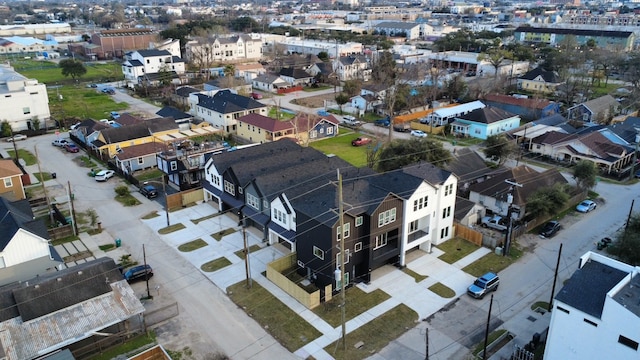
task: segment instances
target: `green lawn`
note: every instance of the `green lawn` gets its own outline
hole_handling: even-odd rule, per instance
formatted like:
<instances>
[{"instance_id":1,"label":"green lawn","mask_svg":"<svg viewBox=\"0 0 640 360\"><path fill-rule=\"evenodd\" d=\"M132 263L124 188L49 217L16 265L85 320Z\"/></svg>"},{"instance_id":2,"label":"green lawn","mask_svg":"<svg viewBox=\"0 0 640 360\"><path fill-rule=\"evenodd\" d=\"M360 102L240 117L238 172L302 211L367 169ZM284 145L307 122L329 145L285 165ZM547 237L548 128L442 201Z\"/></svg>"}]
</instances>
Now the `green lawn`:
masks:
<instances>
[{"instance_id":1,"label":"green lawn","mask_svg":"<svg viewBox=\"0 0 640 360\"><path fill-rule=\"evenodd\" d=\"M47 172L41 172L43 173L37 172L33 174L39 181L46 181L52 179L51 173Z\"/></svg>"},{"instance_id":2,"label":"green lawn","mask_svg":"<svg viewBox=\"0 0 640 360\"><path fill-rule=\"evenodd\" d=\"M10 63L16 70L23 75L29 78L35 78L40 82L48 85L65 84L73 84L75 87L75 82L72 78L63 76L59 67L55 63L46 61L22 60ZM117 81L123 79L121 65L115 62L110 62L103 64L86 64L87 73L78 79L79 86L85 87L86 83L105 82Z\"/></svg>"},{"instance_id":3,"label":"green lawn","mask_svg":"<svg viewBox=\"0 0 640 360\"><path fill-rule=\"evenodd\" d=\"M515 242L511 247L509 256L505 256L497 255L493 252L489 253L461 270L464 271L474 276L478 277L490 271L497 273L506 268L510 265L518 260L523 254L522 250L517 247Z\"/></svg>"},{"instance_id":4,"label":"green lawn","mask_svg":"<svg viewBox=\"0 0 640 360\"><path fill-rule=\"evenodd\" d=\"M238 230L231 228L227 228L229 229L224 229L216 233L211 234L210 236L214 238L215 240L220 241L221 241L222 238L227 235L232 234Z\"/></svg>"},{"instance_id":5,"label":"green lawn","mask_svg":"<svg viewBox=\"0 0 640 360\"><path fill-rule=\"evenodd\" d=\"M295 115L288 112L286 112L280 111L280 120L289 120L295 117ZM277 111L275 107L271 107L268 113L268 117L270 117L276 119L278 118L276 116L277 112Z\"/></svg>"},{"instance_id":6,"label":"green lawn","mask_svg":"<svg viewBox=\"0 0 640 360\"><path fill-rule=\"evenodd\" d=\"M24 160L27 166L31 165L35 165L37 162L37 160L34 154L33 154L27 150L23 149L18 149L18 155L20 159ZM15 151L13 150L7 150L8 154L13 158L15 158Z\"/></svg>"},{"instance_id":7,"label":"green lawn","mask_svg":"<svg viewBox=\"0 0 640 360\"><path fill-rule=\"evenodd\" d=\"M329 345L324 348L330 355L339 360L355 360L367 358L384 348L389 342L397 338L407 331L413 329L419 316L411 309L404 304L400 304L387 312L346 335L346 351L344 350L341 339L337 340L338 347L335 342ZM356 348L354 345L360 342L364 343L360 348Z\"/></svg>"},{"instance_id":8,"label":"green lawn","mask_svg":"<svg viewBox=\"0 0 640 360\"><path fill-rule=\"evenodd\" d=\"M470 242L460 238L454 238L436 246L440 250L441 250L445 253L438 257L441 260L447 263L452 264L468 255L479 248L478 246L473 244Z\"/></svg>"},{"instance_id":9,"label":"green lawn","mask_svg":"<svg viewBox=\"0 0 640 360\"><path fill-rule=\"evenodd\" d=\"M161 178L163 176L163 172L161 170L157 169L146 169L148 170L144 170L135 172L134 177L140 182L142 182Z\"/></svg>"},{"instance_id":10,"label":"green lawn","mask_svg":"<svg viewBox=\"0 0 640 360\"><path fill-rule=\"evenodd\" d=\"M128 109L128 104L124 102L120 103L116 103L110 95L102 93L90 88L70 86L65 86L56 90L49 90L49 103L52 115L56 118L72 118L70 117L100 119L109 118L109 112L123 110ZM59 99L58 95L62 95L62 100Z\"/></svg>"},{"instance_id":11,"label":"green lawn","mask_svg":"<svg viewBox=\"0 0 640 360\"><path fill-rule=\"evenodd\" d=\"M292 352L296 351L306 344L318 338L321 333L269 292L254 281L251 289L247 288L244 280L227 288L227 293L231 300L253 318L280 343L287 349ZM396 338L389 336L389 340Z\"/></svg>"},{"instance_id":12,"label":"green lawn","mask_svg":"<svg viewBox=\"0 0 640 360\"><path fill-rule=\"evenodd\" d=\"M170 226L159 229L158 232L160 234L167 234L184 229L185 227L182 223L179 223L171 225Z\"/></svg>"},{"instance_id":13,"label":"green lawn","mask_svg":"<svg viewBox=\"0 0 640 360\"><path fill-rule=\"evenodd\" d=\"M454 291L445 285L441 283L438 282L428 288L431 291L442 297L447 298L451 298L455 296L455 291Z\"/></svg>"},{"instance_id":14,"label":"green lawn","mask_svg":"<svg viewBox=\"0 0 640 360\"><path fill-rule=\"evenodd\" d=\"M358 288L354 286L346 290L345 320L348 321L390 298L388 294L378 289L370 293L366 293ZM341 323L341 309L340 305L342 301L341 295L337 294L329 301L324 303L312 310L316 314L332 326L337 328Z\"/></svg>"},{"instance_id":15,"label":"green lawn","mask_svg":"<svg viewBox=\"0 0 640 360\"><path fill-rule=\"evenodd\" d=\"M310 143L310 146L326 154L334 154L353 165L357 167L366 166L366 150L371 146L375 146L375 140L369 145L356 147L351 145L351 141L363 135L358 133L352 133L347 135L331 138Z\"/></svg>"}]
</instances>

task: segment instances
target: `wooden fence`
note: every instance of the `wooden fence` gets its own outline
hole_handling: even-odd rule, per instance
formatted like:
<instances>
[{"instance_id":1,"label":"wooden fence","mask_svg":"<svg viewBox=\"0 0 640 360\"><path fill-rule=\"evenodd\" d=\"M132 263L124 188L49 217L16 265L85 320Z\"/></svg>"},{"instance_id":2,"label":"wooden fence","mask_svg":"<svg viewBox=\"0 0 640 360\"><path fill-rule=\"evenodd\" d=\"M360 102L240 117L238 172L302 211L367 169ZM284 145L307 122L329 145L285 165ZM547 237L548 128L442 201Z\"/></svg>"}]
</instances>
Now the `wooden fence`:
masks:
<instances>
[{"instance_id":1,"label":"wooden fence","mask_svg":"<svg viewBox=\"0 0 640 360\"><path fill-rule=\"evenodd\" d=\"M434 134L444 134L445 130L445 126L432 126L428 124L423 124L419 122L416 121L412 121L414 122L411 122L411 129L424 131L425 133Z\"/></svg>"},{"instance_id":2,"label":"wooden fence","mask_svg":"<svg viewBox=\"0 0 640 360\"><path fill-rule=\"evenodd\" d=\"M267 278L306 307L312 309L320 305L320 289L310 294L305 290L287 278L282 272L296 267L296 253L292 253L272 262L267 265Z\"/></svg>"},{"instance_id":3,"label":"wooden fence","mask_svg":"<svg viewBox=\"0 0 640 360\"><path fill-rule=\"evenodd\" d=\"M72 235L73 235L73 230L72 225L68 224L66 225L54 228L51 228L47 230L50 238L52 240L56 240L68 237Z\"/></svg>"},{"instance_id":4,"label":"wooden fence","mask_svg":"<svg viewBox=\"0 0 640 360\"><path fill-rule=\"evenodd\" d=\"M185 207L189 204L195 203L199 201L204 201L204 192L202 188L197 188L184 191L174 194L167 195L167 205L168 209L173 210Z\"/></svg>"},{"instance_id":5,"label":"wooden fence","mask_svg":"<svg viewBox=\"0 0 640 360\"><path fill-rule=\"evenodd\" d=\"M478 246L482 246L483 234L480 232L468 227L458 223L454 224L454 235L458 237L462 238Z\"/></svg>"},{"instance_id":6,"label":"wooden fence","mask_svg":"<svg viewBox=\"0 0 640 360\"><path fill-rule=\"evenodd\" d=\"M289 93L297 91L301 91L303 90L303 86L302 85L298 85L290 88L283 88L277 89L277 93L280 94Z\"/></svg>"}]
</instances>

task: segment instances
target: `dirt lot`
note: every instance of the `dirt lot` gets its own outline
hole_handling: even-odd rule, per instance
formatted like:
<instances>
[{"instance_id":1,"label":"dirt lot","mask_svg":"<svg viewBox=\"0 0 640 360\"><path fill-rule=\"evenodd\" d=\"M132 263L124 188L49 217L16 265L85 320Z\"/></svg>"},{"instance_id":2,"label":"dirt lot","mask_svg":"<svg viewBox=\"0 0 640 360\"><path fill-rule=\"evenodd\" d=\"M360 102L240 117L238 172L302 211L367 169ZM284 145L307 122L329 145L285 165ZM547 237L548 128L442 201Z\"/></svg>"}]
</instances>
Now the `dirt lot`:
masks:
<instances>
[{"instance_id":1,"label":"dirt lot","mask_svg":"<svg viewBox=\"0 0 640 360\"><path fill-rule=\"evenodd\" d=\"M297 105L303 106L311 108L317 108L325 106L324 101L326 100L335 101L335 97L333 93L328 94L320 95L296 99L292 100L291 102Z\"/></svg>"}]
</instances>

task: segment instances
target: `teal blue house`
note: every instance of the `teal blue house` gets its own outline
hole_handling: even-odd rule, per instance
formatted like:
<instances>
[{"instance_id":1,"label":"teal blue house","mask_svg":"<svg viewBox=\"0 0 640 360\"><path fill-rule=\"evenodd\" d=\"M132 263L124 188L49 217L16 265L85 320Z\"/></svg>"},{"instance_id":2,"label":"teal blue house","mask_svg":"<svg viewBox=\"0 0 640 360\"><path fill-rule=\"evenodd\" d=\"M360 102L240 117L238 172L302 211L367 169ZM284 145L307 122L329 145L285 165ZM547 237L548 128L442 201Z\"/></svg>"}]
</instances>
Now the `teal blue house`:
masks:
<instances>
[{"instance_id":1,"label":"teal blue house","mask_svg":"<svg viewBox=\"0 0 640 360\"><path fill-rule=\"evenodd\" d=\"M471 137L483 139L487 139L487 137L515 129L520 126L520 116L492 106L488 106L484 108L474 110L466 114L455 118L451 125L451 130L453 134L463 137Z\"/></svg>"}]
</instances>

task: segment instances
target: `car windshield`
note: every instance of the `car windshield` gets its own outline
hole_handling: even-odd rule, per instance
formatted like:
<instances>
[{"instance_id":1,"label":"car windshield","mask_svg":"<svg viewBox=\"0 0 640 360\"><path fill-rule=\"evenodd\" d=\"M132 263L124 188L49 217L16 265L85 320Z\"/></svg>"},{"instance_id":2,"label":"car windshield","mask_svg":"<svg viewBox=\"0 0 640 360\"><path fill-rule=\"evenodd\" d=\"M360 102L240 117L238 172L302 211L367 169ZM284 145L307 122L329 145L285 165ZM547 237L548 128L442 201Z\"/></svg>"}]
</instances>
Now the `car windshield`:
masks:
<instances>
[{"instance_id":1,"label":"car windshield","mask_svg":"<svg viewBox=\"0 0 640 360\"><path fill-rule=\"evenodd\" d=\"M481 279L477 279L474 283L474 285L475 285L481 288L485 288L486 286L486 282L482 281Z\"/></svg>"}]
</instances>

